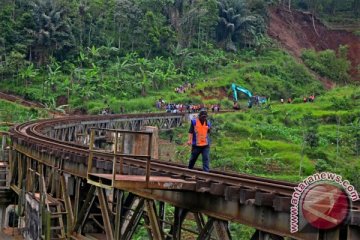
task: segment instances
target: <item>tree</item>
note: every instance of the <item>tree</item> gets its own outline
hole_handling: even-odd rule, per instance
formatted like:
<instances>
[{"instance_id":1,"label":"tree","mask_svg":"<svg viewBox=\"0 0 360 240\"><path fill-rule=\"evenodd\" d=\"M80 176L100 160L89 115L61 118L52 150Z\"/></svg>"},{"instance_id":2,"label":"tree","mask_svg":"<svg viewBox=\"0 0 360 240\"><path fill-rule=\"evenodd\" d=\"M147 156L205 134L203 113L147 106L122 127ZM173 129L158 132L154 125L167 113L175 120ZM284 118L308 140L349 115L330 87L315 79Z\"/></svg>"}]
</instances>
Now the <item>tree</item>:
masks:
<instances>
[{"instance_id":1,"label":"tree","mask_svg":"<svg viewBox=\"0 0 360 240\"><path fill-rule=\"evenodd\" d=\"M259 15L250 13L247 8L246 2L242 0L241 1L229 0L221 0L219 3L219 21L216 30L217 40L226 50L231 51L237 51L237 46L249 46L254 44L255 36L259 33L264 32L265 28L265 23L263 18Z\"/></svg>"},{"instance_id":2,"label":"tree","mask_svg":"<svg viewBox=\"0 0 360 240\"><path fill-rule=\"evenodd\" d=\"M53 0L30 0L31 12L34 22L34 26L26 30L32 35L33 42L30 50L38 64L47 63L51 55L66 48L70 48L74 46L74 40L69 22L64 8Z\"/></svg>"},{"instance_id":3,"label":"tree","mask_svg":"<svg viewBox=\"0 0 360 240\"><path fill-rule=\"evenodd\" d=\"M144 18L141 22L141 25L143 29L144 37L145 38L143 42L144 43L144 47L143 51L146 52L145 56L164 55L171 53L172 44L173 40L173 33L169 27L164 24L166 20L163 15L156 14L151 11L147 11Z\"/></svg>"},{"instance_id":4,"label":"tree","mask_svg":"<svg viewBox=\"0 0 360 240\"><path fill-rule=\"evenodd\" d=\"M350 145L350 148L354 155L359 156L360 154L360 120L358 117L357 119L353 121L350 125L349 131L346 140L349 141Z\"/></svg>"},{"instance_id":5,"label":"tree","mask_svg":"<svg viewBox=\"0 0 360 240\"><path fill-rule=\"evenodd\" d=\"M11 76L15 79L18 80L18 76L19 70L23 68L24 66L28 64L28 63L25 59L25 54L23 54L17 51L11 51L8 57L6 58L5 63L5 75ZM18 81L17 84L18 86Z\"/></svg>"},{"instance_id":6,"label":"tree","mask_svg":"<svg viewBox=\"0 0 360 240\"><path fill-rule=\"evenodd\" d=\"M115 0L114 13L114 26L116 26L117 31L115 35L116 37L117 47L120 49L127 49L133 52L134 47L137 43L136 38L141 32L139 24L139 20L143 14L137 2L128 0Z\"/></svg>"},{"instance_id":7,"label":"tree","mask_svg":"<svg viewBox=\"0 0 360 240\"><path fill-rule=\"evenodd\" d=\"M170 22L174 28L177 35L177 48L180 49L190 47L194 39L198 40L197 41L197 46L200 47L201 46L200 41L204 36L205 40L209 35L203 33L205 30L211 32L216 24L216 0L203 1L181 0L175 0L173 4L169 8L168 13Z\"/></svg>"},{"instance_id":8,"label":"tree","mask_svg":"<svg viewBox=\"0 0 360 240\"><path fill-rule=\"evenodd\" d=\"M311 13L313 28L316 34L320 37L319 33L317 31L315 24L315 17L322 8L322 4L321 1L313 0L306 0L308 6Z\"/></svg>"}]
</instances>

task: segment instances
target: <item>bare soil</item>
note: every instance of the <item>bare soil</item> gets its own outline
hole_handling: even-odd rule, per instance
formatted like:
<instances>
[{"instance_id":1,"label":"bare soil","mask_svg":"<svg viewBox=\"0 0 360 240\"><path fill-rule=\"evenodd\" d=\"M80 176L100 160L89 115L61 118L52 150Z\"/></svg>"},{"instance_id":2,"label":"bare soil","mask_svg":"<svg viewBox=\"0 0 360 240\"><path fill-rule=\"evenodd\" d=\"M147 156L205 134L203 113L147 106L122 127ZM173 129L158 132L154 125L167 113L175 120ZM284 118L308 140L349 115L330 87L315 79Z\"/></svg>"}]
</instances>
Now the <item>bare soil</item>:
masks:
<instances>
[{"instance_id":1,"label":"bare soil","mask_svg":"<svg viewBox=\"0 0 360 240\"><path fill-rule=\"evenodd\" d=\"M205 87L205 88L197 93L197 95L201 96L201 98L205 100L218 99L222 99L228 97L226 98L232 99L230 95L229 97L228 91L229 90L224 87L218 88L213 88Z\"/></svg>"},{"instance_id":2,"label":"bare soil","mask_svg":"<svg viewBox=\"0 0 360 240\"><path fill-rule=\"evenodd\" d=\"M297 57L300 57L302 49L312 49L319 51L330 49L337 51L340 45L348 45L349 49L348 54L348 58L351 62L352 66L350 71L353 81L360 81L359 71L357 67L360 63L360 37L344 30L330 30L319 20L315 18L313 25L312 15L308 13L292 10L291 12L286 9L278 8L273 8L269 10L269 19L268 34L282 44L282 46Z\"/></svg>"}]
</instances>

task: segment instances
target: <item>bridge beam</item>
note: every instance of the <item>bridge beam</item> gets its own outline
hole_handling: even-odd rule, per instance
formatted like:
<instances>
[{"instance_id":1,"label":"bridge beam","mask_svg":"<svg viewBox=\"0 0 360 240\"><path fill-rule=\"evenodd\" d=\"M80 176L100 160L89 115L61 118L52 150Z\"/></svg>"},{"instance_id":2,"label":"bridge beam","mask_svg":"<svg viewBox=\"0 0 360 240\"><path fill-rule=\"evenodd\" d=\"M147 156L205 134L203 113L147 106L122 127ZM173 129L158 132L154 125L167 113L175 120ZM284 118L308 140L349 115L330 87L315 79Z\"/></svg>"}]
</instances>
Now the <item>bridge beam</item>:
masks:
<instances>
[{"instance_id":1,"label":"bridge beam","mask_svg":"<svg viewBox=\"0 0 360 240\"><path fill-rule=\"evenodd\" d=\"M218 240L230 240L232 239L229 228L228 223L227 221L217 220L215 220L213 224L214 224L214 228L216 236Z\"/></svg>"},{"instance_id":2,"label":"bridge beam","mask_svg":"<svg viewBox=\"0 0 360 240\"><path fill-rule=\"evenodd\" d=\"M121 238L121 227L122 225L121 214L123 207L124 196L124 192L120 190L114 190L115 192L115 198L116 202L115 211L115 216L114 235L114 240L120 240Z\"/></svg>"},{"instance_id":3,"label":"bridge beam","mask_svg":"<svg viewBox=\"0 0 360 240\"><path fill-rule=\"evenodd\" d=\"M62 173L60 176L60 182L62 193L62 197L64 201L65 207L65 209L67 213L67 233L70 234L71 230L72 225L73 227L74 221L74 216L70 199L68 192L67 184L65 178L65 177Z\"/></svg>"},{"instance_id":4,"label":"bridge beam","mask_svg":"<svg viewBox=\"0 0 360 240\"><path fill-rule=\"evenodd\" d=\"M109 213L108 208L108 203L106 197L106 196L104 193L104 189L97 187L97 194L99 199L100 207L102 215L103 222L107 240L112 240L114 239L113 235L113 231L111 225Z\"/></svg>"},{"instance_id":5,"label":"bridge beam","mask_svg":"<svg viewBox=\"0 0 360 240\"><path fill-rule=\"evenodd\" d=\"M86 196L85 200L79 213L77 216L78 216L76 223L74 225L73 232L77 232L81 233L81 230L84 225L86 220L87 220L91 208L95 199L95 192L96 188L95 186L91 186Z\"/></svg>"},{"instance_id":6,"label":"bridge beam","mask_svg":"<svg viewBox=\"0 0 360 240\"><path fill-rule=\"evenodd\" d=\"M156 212L155 204L153 200L148 200L148 199L143 203L145 203L145 207L147 215L151 229L152 237L156 240L163 240L164 238L162 230L159 219Z\"/></svg>"},{"instance_id":7,"label":"bridge beam","mask_svg":"<svg viewBox=\"0 0 360 240\"><path fill-rule=\"evenodd\" d=\"M142 198L138 198L136 197L132 204L133 208L132 212L128 211L127 215L125 215L125 219L126 219L122 227L122 239L125 240L131 240L132 237L138 225L143 214L144 208L144 199Z\"/></svg>"},{"instance_id":8,"label":"bridge beam","mask_svg":"<svg viewBox=\"0 0 360 240\"><path fill-rule=\"evenodd\" d=\"M174 216L174 222L172 226L171 227L169 234L172 238L168 236L166 239L168 240L171 239L176 240L180 240L181 238L181 227L184 220L188 212L188 210L183 208L180 208L175 206Z\"/></svg>"},{"instance_id":9,"label":"bridge beam","mask_svg":"<svg viewBox=\"0 0 360 240\"><path fill-rule=\"evenodd\" d=\"M207 240L211 238L211 234L213 230L214 226L214 220L213 218L209 218L209 219L202 230L198 236L197 240Z\"/></svg>"}]
</instances>

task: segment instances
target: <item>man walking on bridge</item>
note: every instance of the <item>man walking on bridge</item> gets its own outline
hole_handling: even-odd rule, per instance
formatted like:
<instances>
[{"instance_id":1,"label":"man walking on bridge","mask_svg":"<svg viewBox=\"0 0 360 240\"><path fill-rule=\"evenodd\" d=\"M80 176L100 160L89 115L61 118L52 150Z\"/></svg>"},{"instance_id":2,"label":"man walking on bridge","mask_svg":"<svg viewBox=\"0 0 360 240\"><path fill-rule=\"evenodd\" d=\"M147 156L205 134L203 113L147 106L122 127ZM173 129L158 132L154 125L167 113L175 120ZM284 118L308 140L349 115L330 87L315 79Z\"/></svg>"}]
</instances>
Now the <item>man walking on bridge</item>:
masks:
<instances>
[{"instance_id":1,"label":"man walking on bridge","mask_svg":"<svg viewBox=\"0 0 360 240\"><path fill-rule=\"evenodd\" d=\"M193 169L194 166L199 155L202 154L203 171L209 172L209 166L210 142L209 135L211 127L211 123L207 119L207 113L205 110L201 110L197 118L191 120L191 123L189 131L188 140L188 145L192 146L191 154L188 167L189 169Z\"/></svg>"}]
</instances>

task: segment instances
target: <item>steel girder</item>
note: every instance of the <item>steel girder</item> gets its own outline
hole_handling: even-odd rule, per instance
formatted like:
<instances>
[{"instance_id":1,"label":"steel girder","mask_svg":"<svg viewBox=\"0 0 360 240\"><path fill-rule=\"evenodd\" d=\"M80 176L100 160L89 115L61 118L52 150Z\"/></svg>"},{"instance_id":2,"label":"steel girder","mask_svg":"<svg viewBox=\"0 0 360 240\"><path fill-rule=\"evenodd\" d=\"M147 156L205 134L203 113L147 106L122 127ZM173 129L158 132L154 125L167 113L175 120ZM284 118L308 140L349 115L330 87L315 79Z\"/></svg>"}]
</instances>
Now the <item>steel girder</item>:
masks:
<instances>
[{"instance_id":1,"label":"steel girder","mask_svg":"<svg viewBox=\"0 0 360 240\"><path fill-rule=\"evenodd\" d=\"M77 142L87 143L86 138L91 127L92 128L122 129L136 131L140 130L143 126L156 126L160 129L169 129L181 126L183 118L183 116L159 116L157 117L135 118L122 118L109 120L91 121L83 121L77 124L70 124L58 125L52 128L47 128L46 132L49 137L60 140L70 142L72 141Z\"/></svg>"}]
</instances>

